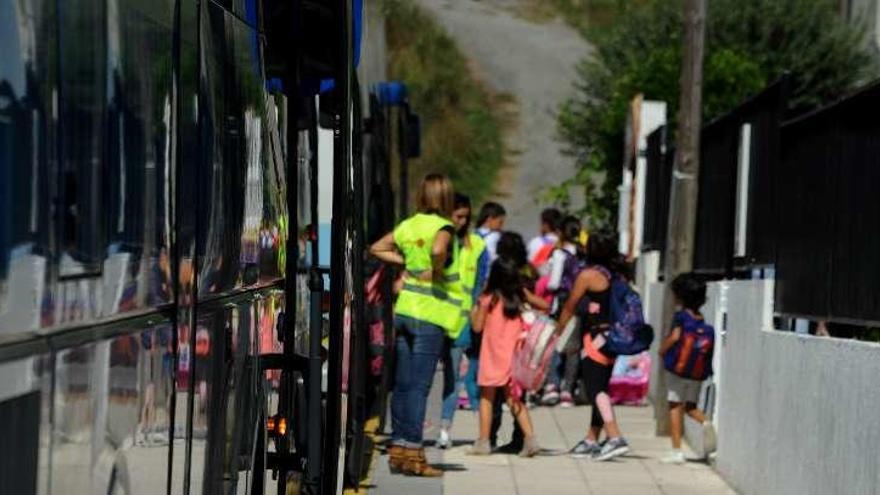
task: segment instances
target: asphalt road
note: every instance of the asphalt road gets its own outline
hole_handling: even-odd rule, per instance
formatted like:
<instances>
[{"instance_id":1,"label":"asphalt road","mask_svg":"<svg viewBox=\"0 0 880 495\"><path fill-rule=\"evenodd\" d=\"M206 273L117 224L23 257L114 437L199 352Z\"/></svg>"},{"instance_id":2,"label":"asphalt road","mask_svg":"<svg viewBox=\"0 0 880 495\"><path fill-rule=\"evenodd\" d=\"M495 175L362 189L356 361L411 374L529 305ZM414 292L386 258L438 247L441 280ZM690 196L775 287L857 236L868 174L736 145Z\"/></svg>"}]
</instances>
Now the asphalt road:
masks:
<instances>
[{"instance_id":1,"label":"asphalt road","mask_svg":"<svg viewBox=\"0 0 880 495\"><path fill-rule=\"evenodd\" d=\"M477 74L495 93L512 95L517 102L516 123L506 139L511 167L500 174L496 197L508 210L508 229L519 231L528 239L538 228L538 214L543 205L538 202L540 192L571 177L574 172L574 161L562 154L562 146L556 137L556 116L559 105L572 91L576 64L592 50L584 39L560 20L537 24L515 14L516 0L417 0L421 5L433 13L470 59Z\"/></svg>"}]
</instances>

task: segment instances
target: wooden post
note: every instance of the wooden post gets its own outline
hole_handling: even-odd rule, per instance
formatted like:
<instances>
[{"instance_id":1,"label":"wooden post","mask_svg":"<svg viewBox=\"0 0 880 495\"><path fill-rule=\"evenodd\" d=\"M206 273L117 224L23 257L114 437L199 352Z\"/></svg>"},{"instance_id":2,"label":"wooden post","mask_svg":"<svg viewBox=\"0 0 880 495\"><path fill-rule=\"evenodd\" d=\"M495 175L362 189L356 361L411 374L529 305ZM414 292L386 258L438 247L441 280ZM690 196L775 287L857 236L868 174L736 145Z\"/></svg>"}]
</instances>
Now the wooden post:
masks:
<instances>
[{"instance_id":1,"label":"wooden post","mask_svg":"<svg viewBox=\"0 0 880 495\"><path fill-rule=\"evenodd\" d=\"M685 0L683 4L684 10L684 25L682 70L680 79L681 93L678 118L677 147L671 190L668 231L665 260L665 276L666 288L662 328L657 332L661 339L666 335L674 310L673 299L670 288L671 281L678 275L692 270L694 239L697 209L701 119L702 77L705 34L706 0ZM666 386L663 373L659 373L655 406L656 431L658 435L669 435L669 416L666 400Z\"/></svg>"}]
</instances>

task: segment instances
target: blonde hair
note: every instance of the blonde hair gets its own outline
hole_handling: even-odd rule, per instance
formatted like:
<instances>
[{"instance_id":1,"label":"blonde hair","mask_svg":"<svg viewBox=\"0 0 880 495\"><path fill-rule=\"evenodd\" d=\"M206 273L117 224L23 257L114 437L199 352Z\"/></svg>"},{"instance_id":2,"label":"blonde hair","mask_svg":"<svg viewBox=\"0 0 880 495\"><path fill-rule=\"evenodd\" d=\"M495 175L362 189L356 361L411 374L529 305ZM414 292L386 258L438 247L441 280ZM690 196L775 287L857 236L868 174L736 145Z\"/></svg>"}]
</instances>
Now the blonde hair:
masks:
<instances>
[{"instance_id":1,"label":"blonde hair","mask_svg":"<svg viewBox=\"0 0 880 495\"><path fill-rule=\"evenodd\" d=\"M437 173L432 173L425 176L420 185L418 191L416 201L417 210L421 213L434 213L447 218L451 217L454 210L454 192L452 183L445 175Z\"/></svg>"}]
</instances>

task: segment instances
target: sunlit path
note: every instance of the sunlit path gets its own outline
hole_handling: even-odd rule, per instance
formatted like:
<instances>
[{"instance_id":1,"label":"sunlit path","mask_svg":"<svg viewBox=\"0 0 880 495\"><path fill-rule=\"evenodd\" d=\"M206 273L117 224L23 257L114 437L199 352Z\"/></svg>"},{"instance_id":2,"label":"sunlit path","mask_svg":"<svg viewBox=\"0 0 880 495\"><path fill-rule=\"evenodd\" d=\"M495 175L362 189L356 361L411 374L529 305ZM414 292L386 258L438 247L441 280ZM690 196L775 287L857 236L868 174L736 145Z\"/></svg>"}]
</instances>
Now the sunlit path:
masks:
<instances>
[{"instance_id":1,"label":"sunlit path","mask_svg":"<svg viewBox=\"0 0 880 495\"><path fill-rule=\"evenodd\" d=\"M590 411L589 407L566 408L539 407L530 409L536 433L545 453L532 459L523 459L516 456L497 454L486 457L468 456L467 452L477 432L477 415L468 411L458 411L453 428L454 447L446 451L431 448L427 449L431 462L441 465L446 471L441 479L421 479L388 474L386 456L377 457L370 483L371 493L401 495L410 493L456 495L519 494L545 494L562 495L607 494L611 495L634 494L731 494L735 493L710 466L702 462L690 462L683 466L665 465L658 460L669 450L669 438L655 437L652 407L621 407L617 409L622 429L633 449L633 453L616 461L603 463L574 459L564 454L583 435ZM439 414L439 396L440 380L436 380L429 401L429 426L426 430L426 439L433 439L437 433L432 425ZM509 414L505 413L500 438L506 441L512 428Z\"/></svg>"}]
</instances>

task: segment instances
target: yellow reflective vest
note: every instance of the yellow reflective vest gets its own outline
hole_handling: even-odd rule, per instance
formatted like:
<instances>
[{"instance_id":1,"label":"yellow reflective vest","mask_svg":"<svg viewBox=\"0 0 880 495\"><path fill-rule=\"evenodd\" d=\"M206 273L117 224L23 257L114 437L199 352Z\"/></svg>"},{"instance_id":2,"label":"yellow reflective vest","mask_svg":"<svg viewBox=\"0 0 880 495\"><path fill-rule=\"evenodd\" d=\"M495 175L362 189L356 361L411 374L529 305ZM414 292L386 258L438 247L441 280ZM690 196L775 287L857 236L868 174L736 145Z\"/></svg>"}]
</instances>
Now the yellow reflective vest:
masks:
<instances>
[{"instance_id":1,"label":"yellow reflective vest","mask_svg":"<svg viewBox=\"0 0 880 495\"><path fill-rule=\"evenodd\" d=\"M462 245L460 252L460 260L459 264L460 278L458 282L451 284L450 293L453 297L462 301L459 322L455 330L446 334L453 340L458 338L469 322L471 309L473 308L473 292L476 281L480 257L486 251L486 244L482 237L474 233L468 233L469 245Z\"/></svg>"},{"instance_id":2,"label":"yellow reflective vest","mask_svg":"<svg viewBox=\"0 0 880 495\"><path fill-rule=\"evenodd\" d=\"M445 266L443 280L422 280L421 276L432 271L432 260L431 253L434 241L438 231L453 224L448 220L435 214L417 213L399 224L393 233L394 240L405 260L406 273L402 289L395 304L395 313L439 326L449 333L455 330L459 324L462 301L450 294L450 285L460 280L459 265L459 244L454 235L451 248L452 262Z\"/></svg>"}]
</instances>

